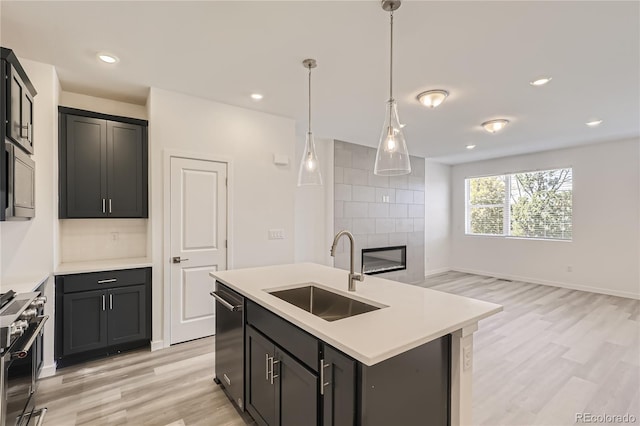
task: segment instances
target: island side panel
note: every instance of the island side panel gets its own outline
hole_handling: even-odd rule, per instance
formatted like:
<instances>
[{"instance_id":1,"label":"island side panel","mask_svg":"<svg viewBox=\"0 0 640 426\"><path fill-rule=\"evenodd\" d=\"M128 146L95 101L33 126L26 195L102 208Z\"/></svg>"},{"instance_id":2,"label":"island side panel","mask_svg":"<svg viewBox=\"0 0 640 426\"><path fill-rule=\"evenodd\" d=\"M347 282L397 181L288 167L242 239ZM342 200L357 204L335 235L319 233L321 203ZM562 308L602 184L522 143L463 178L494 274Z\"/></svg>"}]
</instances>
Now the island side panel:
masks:
<instances>
[{"instance_id":1,"label":"island side panel","mask_svg":"<svg viewBox=\"0 0 640 426\"><path fill-rule=\"evenodd\" d=\"M451 426L472 426L472 383L473 361L473 334L478 328L477 323L456 331L451 336Z\"/></svg>"},{"instance_id":2,"label":"island side panel","mask_svg":"<svg viewBox=\"0 0 640 426\"><path fill-rule=\"evenodd\" d=\"M412 425L449 426L450 415L450 382L451 336L447 335L372 366L358 365L360 380L360 423L367 426Z\"/></svg>"}]
</instances>

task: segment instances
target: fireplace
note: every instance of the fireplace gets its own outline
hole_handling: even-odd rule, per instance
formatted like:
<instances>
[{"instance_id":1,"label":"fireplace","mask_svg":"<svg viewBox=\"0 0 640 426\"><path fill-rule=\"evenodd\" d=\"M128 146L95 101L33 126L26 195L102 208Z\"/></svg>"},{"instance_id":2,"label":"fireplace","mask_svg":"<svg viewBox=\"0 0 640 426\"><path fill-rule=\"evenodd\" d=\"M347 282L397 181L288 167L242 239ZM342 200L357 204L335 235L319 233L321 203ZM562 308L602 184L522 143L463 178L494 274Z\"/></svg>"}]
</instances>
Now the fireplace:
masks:
<instances>
[{"instance_id":1,"label":"fireplace","mask_svg":"<svg viewBox=\"0 0 640 426\"><path fill-rule=\"evenodd\" d=\"M406 269L406 246L395 246L391 247L368 248L362 250L362 258L363 272L370 275Z\"/></svg>"}]
</instances>

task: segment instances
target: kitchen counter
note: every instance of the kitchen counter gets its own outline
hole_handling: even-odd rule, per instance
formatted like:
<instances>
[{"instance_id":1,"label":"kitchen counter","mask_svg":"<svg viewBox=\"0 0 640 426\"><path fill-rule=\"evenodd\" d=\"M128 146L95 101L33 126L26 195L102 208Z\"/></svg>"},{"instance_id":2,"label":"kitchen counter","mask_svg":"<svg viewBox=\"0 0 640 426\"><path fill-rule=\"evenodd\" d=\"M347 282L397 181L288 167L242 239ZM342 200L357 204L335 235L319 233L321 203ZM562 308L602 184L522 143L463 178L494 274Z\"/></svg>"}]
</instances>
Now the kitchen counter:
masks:
<instances>
[{"instance_id":1,"label":"kitchen counter","mask_svg":"<svg viewBox=\"0 0 640 426\"><path fill-rule=\"evenodd\" d=\"M472 332L478 321L501 311L500 305L388 280L374 276L366 276L364 282L356 282L356 292L347 292L348 271L310 263L296 264L211 272L210 275L260 305L368 366L376 364L445 335L467 328ZM340 294L375 305L386 305L381 309L332 322L326 321L308 312L271 295L269 291L296 287L313 282Z\"/></svg>"},{"instance_id":2,"label":"kitchen counter","mask_svg":"<svg viewBox=\"0 0 640 426\"><path fill-rule=\"evenodd\" d=\"M140 268L151 267L152 263L151 259L142 257L144 258L127 258L76 262L62 263L58 265L54 272L54 275L66 275L84 273L105 271Z\"/></svg>"},{"instance_id":3,"label":"kitchen counter","mask_svg":"<svg viewBox=\"0 0 640 426\"><path fill-rule=\"evenodd\" d=\"M3 293L9 290L13 290L17 293L25 293L32 292L49 279L50 273L48 272L42 272L40 273L33 273L18 277L3 278L0 282L0 286Z\"/></svg>"}]
</instances>

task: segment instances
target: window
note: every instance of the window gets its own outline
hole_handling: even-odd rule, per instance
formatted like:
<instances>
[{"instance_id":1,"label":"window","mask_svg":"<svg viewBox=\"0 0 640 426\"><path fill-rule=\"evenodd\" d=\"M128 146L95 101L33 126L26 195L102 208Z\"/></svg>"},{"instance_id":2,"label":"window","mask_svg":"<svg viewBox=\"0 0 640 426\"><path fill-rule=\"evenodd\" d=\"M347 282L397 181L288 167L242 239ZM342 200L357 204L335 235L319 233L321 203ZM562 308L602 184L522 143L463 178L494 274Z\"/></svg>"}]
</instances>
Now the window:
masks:
<instances>
[{"instance_id":1,"label":"window","mask_svg":"<svg viewBox=\"0 0 640 426\"><path fill-rule=\"evenodd\" d=\"M559 169L470 178L466 179L466 234L509 236L513 237L570 240L572 236L572 168Z\"/></svg>"}]
</instances>

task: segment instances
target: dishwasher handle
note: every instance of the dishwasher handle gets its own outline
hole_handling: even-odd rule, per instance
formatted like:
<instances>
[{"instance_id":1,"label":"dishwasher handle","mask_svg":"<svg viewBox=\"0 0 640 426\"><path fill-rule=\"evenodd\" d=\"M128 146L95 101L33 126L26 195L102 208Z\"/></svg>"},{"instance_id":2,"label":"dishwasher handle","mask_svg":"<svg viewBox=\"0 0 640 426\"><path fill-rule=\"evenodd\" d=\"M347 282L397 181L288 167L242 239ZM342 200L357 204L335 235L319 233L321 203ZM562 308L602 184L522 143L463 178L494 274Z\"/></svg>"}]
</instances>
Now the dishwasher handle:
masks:
<instances>
[{"instance_id":1,"label":"dishwasher handle","mask_svg":"<svg viewBox=\"0 0 640 426\"><path fill-rule=\"evenodd\" d=\"M241 304L235 305L231 303L225 299L220 295L216 292L214 291L209 293L212 296L226 308L231 311L233 312L242 311L243 307L243 305Z\"/></svg>"}]
</instances>

